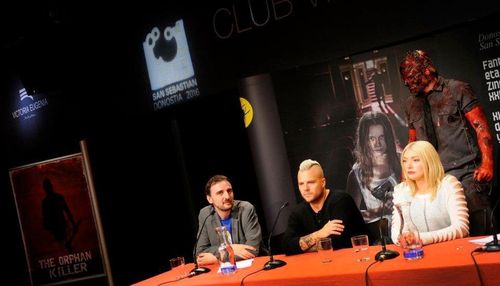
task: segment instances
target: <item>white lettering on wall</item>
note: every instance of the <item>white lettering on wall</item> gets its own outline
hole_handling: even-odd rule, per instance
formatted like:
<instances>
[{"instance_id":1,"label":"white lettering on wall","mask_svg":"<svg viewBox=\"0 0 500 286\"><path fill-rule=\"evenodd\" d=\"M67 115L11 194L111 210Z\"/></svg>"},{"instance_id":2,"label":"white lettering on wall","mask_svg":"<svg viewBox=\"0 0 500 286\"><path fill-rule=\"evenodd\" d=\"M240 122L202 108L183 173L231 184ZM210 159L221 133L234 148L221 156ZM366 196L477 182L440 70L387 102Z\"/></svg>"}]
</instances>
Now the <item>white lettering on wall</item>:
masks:
<instances>
[{"instance_id":1,"label":"white lettering on wall","mask_svg":"<svg viewBox=\"0 0 500 286\"><path fill-rule=\"evenodd\" d=\"M235 35L250 31L256 28L262 28L272 23L283 19L293 15L294 7L292 0L248 0L235 2L225 7L221 7L216 10L212 17L212 24L215 35L220 39L227 39ZM318 2L323 1L330 3L330 0L310 0L311 8L318 8Z\"/></svg>"}]
</instances>

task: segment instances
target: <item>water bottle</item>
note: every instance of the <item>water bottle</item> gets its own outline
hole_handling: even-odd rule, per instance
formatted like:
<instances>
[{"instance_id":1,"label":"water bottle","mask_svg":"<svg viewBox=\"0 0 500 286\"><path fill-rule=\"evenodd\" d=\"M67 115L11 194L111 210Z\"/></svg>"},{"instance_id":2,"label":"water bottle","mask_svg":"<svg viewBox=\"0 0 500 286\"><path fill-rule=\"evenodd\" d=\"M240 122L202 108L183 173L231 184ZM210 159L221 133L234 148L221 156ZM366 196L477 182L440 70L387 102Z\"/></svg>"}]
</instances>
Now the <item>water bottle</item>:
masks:
<instances>
[{"instance_id":1,"label":"water bottle","mask_svg":"<svg viewBox=\"0 0 500 286\"><path fill-rule=\"evenodd\" d=\"M403 248L403 255L405 259L410 260L415 260L420 259L424 257L424 252L419 232L412 220L410 213L411 206L411 202L405 202L401 204L395 206L400 216L401 220L400 234L399 238L399 242Z\"/></svg>"},{"instance_id":2,"label":"water bottle","mask_svg":"<svg viewBox=\"0 0 500 286\"><path fill-rule=\"evenodd\" d=\"M216 228L220 243L218 250L219 252L219 258L218 256L220 267L221 273L225 275L235 273L237 269L235 257L233 247L232 249L230 235L225 226L221 226Z\"/></svg>"}]
</instances>

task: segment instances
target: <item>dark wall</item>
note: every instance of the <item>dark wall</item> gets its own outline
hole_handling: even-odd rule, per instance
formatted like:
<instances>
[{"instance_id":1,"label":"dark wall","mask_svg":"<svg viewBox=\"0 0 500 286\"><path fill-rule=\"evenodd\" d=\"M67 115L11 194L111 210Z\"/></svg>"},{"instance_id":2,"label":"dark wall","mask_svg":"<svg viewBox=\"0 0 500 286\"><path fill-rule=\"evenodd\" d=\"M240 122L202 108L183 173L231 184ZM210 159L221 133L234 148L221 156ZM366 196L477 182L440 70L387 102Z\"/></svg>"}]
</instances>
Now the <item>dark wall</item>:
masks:
<instances>
[{"instance_id":1,"label":"dark wall","mask_svg":"<svg viewBox=\"0 0 500 286\"><path fill-rule=\"evenodd\" d=\"M232 178L237 198L254 202L262 219L270 219L262 216L256 181L236 88L238 79L247 75L278 70L358 53L429 34L490 15L498 16L499 6L475 1L473 7L447 3L426 1L415 3L382 4L374 2L362 5L351 1L289 1L276 8L281 19L271 17L264 26L251 25L246 1L235 0L200 3L193 2L175 5L146 3L132 7L105 8L95 3L80 6L51 2L58 14L56 19L46 16L46 7L34 11L36 22L25 18L22 27L13 26L2 42L3 73L12 75L18 73L22 80L45 93L50 103L35 132L23 135L11 115L11 77L3 77L0 101L0 155L1 215L9 251L5 259L11 263L12 274L18 285L28 285L26 262L8 172L9 168L73 153L78 150L78 140L87 139L98 200L114 278L116 285L130 284L167 270L169 257L180 255L190 257L196 230L197 212L206 202L203 192L204 183L211 175L222 173ZM184 17L194 64L202 94L201 98L153 114L149 96L148 82L142 49L143 35L155 25L168 24L180 17ZM213 30L212 17L219 7L231 9L234 5L244 32L234 34L227 39L219 39ZM260 6L254 10L263 24L266 17L264 5L270 6L273 1L251 1Z\"/></svg>"}]
</instances>

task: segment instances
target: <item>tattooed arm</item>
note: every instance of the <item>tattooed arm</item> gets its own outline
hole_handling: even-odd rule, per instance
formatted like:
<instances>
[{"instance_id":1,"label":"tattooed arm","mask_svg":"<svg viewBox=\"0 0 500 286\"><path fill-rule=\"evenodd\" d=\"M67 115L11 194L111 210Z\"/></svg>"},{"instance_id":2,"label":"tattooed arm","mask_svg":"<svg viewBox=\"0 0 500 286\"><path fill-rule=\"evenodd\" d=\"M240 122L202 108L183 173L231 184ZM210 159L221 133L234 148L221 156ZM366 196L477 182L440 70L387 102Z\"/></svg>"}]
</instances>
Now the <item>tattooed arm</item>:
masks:
<instances>
[{"instance_id":1,"label":"tattooed arm","mask_svg":"<svg viewBox=\"0 0 500 286\"><path fill-rule=\"evenodd\" d=\"M308 235L304 236L299 239L299 244L302 251L308 251L306 250L312 251L316 250L316 244L319 239L316 234L316 232L315 232Z\"/></svg>"},{"instance_id":2,"label":"tattooed arm","mask_svg":"<svg viewBox=\"0 0 500 286\"><path fill-rule=\"evenodd\" d=\"M341 235L344 229L344 226L342 220L334 219L336 220L331 220L326 223L321 229L308 235L304 236L299 239L299 244L302 251L312 251L316 250L316 243L322 238L328 237L332 235Z\"/></svg>"},{"instance_id":3,"label":"tattooed arm","mask_svg":"<svg viewBox=\"0 0 500 286\"><path fill-rule=\"evenodd\" d=\"M304 219L305 215L302 211L295 211L293 209L288 219L288 225L282 240L284 251L286 255L292 255L316 250L316 243L321 238L333 235L340 235L344 230L344 226L342 220L337 219L328 221L320 230L314 231L314 226L308 224L307 219Z\"/></svg>"}]
</instances>

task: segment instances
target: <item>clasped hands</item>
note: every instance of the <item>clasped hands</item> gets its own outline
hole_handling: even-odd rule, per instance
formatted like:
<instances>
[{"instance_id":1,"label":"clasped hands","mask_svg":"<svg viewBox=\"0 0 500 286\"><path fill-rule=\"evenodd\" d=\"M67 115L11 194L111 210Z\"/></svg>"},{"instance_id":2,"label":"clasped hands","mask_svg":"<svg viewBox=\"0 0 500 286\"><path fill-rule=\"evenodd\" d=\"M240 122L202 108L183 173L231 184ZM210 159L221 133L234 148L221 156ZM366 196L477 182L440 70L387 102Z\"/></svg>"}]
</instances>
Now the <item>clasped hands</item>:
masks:
<instances>
[{"instance_id":1,"label":"clasped hands","mask_svg":"<svg viewBox=\"0 0 500 286\"><path fill-rule=\"evenodd\" d=\"M256 248L252 246L243 244L231 244L232 247L234 252L235 256L239 257L243 259L247 259L254 258L255 256L251 251L256 251ZM216 264L218 261L217 257L213 254L212 253L204 252L205 253L200 253L197 258L197 263L200 265Z\"/></svg>"},{"instance_id":2,"label":"clasped hands","mask_svg":"<svg viewBox=\"0 0 500 286\"><path fill-rule=\"evenodd\" d=\"M400 246L404 248L409 247L407 246L417 244L417 242L420 244L422 244L422 242L414 233L410 232L405 232L400 235L398 239Z\"/></svg>"}]
</instances>

